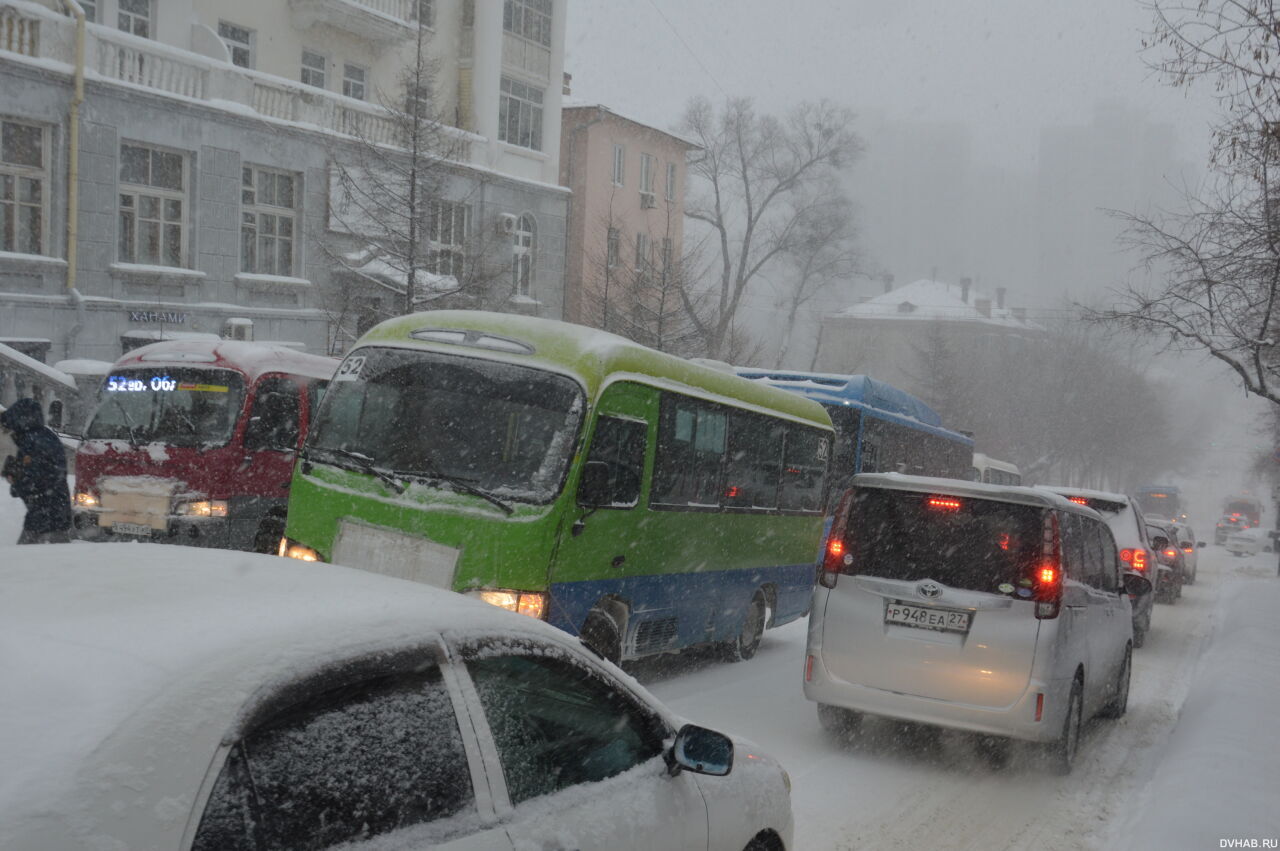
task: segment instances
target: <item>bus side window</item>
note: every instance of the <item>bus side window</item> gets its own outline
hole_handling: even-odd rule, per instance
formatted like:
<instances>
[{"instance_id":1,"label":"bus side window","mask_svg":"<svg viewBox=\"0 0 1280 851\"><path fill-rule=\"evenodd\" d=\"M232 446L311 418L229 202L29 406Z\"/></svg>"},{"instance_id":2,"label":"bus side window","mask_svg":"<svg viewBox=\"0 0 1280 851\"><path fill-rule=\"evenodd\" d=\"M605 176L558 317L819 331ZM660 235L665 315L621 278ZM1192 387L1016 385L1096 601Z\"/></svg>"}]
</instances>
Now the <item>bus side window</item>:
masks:
<instances>
[{"instance_id":1,"label":"bus side window","mask_svg":"<svg viewBox=\"0 0 1280 851\"><path fill-rule=\"evenodd\" d=\"M790 424L787 428L783 473L780 494L780 507L784 510L815 512L820 508L829 447L829 438L821 432Z\"/></svg>"},{"instance_id":2,"label":"bus side window","mask_svg":"<svg viewBox=\"0 0 1280 851\"><path fill-rule=\"evenodd\" d=\"M294 381L284 378L265 378L258 385L249 422L244 438L245 449L251 451L262 449L295 449L300 435L300 401L299 388Z\"/></svg>"},{"instance_id":3,"label":"bus side window","mask_svg":"<svg viewBox=\"0 0 1280 851\"><path fill-rule=\"evenodd\" d=\"M711 404L666 393L662 403L654 487L650 502L665 505L695 505L699 507L715 507L720 505L720 489L726 439L726 416L724 410Z\"/></svg>"},{"instance_id":4,"label":"bus side window","mask_svg":"<svg viewBox=\"0 0 1280 851\"><path fill-rule=\"evenodd\" d=\"M603 415L598 418L586 462L603 462L609 466L609 506L615 508L632 508L639 502L643 473L648 423Z\"/></svg>"}]
</instances>

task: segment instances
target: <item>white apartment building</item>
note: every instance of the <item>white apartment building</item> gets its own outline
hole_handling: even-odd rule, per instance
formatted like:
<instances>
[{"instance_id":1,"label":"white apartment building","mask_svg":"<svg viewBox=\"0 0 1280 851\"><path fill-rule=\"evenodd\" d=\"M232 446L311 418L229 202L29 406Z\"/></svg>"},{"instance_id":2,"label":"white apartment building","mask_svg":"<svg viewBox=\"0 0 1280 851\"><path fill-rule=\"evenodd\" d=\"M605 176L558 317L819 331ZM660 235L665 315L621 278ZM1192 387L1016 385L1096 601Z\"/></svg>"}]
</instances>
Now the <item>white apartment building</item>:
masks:
<instances>
[{"instance_id":1,"label":"white apartment building","mask_svg":"<svg viewBox=\"0 0 1280 851\"><path fill-rule=\"evenodd\" d=\"M0 0L0 342L49 362L72 357L113 360L136 343L179 334L233 334L304 343L311 351L339 351L367 324L400 311L405 281L378 258L377 236L335 218L336 172L358 150L400 157L387 104L402 104L401 70L413 61L419 27L427 28L435 97L456 150L421 217L430 241L434 303L562 316L568 191L557 185L566 0L78 0ZM451 299L449 286L464 257L493 271L485 292ZM77 56L77 9L84 11L83 56ZM83 100L75 110L76 78L83 79Z\"/></svg>"}]
</instances>

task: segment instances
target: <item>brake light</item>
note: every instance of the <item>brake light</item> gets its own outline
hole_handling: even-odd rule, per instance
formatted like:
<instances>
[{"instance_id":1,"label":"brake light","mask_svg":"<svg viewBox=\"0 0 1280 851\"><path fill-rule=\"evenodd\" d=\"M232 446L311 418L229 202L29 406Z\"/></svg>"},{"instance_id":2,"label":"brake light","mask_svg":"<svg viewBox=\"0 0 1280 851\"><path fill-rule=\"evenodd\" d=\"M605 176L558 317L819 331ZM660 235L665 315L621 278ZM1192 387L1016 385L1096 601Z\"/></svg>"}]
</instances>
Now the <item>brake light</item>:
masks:
<instances>
[{"instance_id":1,"label":"brake light","mask_svg":"<svg viewBox=\"0 0 1280 851\"><path fill-rule=\"evenodd\" d=\"M1132 563L1134 556L1134 550L1130 549L1122 549L1119 553L1120 559L1127 564Z\"/></svg>"},{"instance_id":2,"label":"brake light","mask_svg":"<svg viewBox=\"0 0 1280 851\"><path fill-rule=\"evenodd\" d=\"M1184 544L1183 547L1183 551L1187 553L1193 552L1194 548L1191 544Z\"/></svg>"},{"instance_id":3,"label":"brake light","mask_svg":"<svg viewBox=\"0 0 1280 851\"><path fill-rule=\"evenodd\" d=\"M810 654L806 656L805 672L804 677L806 682L812 681L812 672L814 660L814 656Z\"/></svg>"},{"instance_id":4,"label":"brake light","mask_svg":"<svg viewBox=\"0 0 1280 851\"><path fill-rule=\"evenodd\" d=\"M1033 597L1035 604L1035 616L1039 619L1049 619L1056 618L1060 611L1062 592L1061 555L1061 538L1059 521L1056 512L1050 511L1045 516L1042 550L1042 560L1032 573Z\"/></svg>"},{"instance_id":5,"label":"brake light","mask_svg":"<svg viewBox=\"0 0 1280 851\"><path fill-rule=\"evenodd\" d=\"M938 496L930 496L926 498L926 505L930 508L937 510L950 511L955 511L961 509L961 502L957 498Z\"/></svg>"},{"instance_id":6,"label":"brake light","mask_svg":"<svg viewBox=\"0 0 1280 851\"><path fill-rule=\"evenodd\" d=\"M834 517L818 578L819 584L827 588L834 588L839 574L853 563L852 555L846 551L845 536L849 514L851 509L853 491L849 490L842 496Z\"/></svg>"},{"instance_id":7,"label":"brake light","mask_svg":"<svg viewBox=\"0 0 1280 851\"><path fill-rule=\"evenodd\" d=\"M1044 700L1044 693L1037 693L1036 697L1035 714L1035 718L1034 720L1038 722L1042 720L1043 716Z\"/></svg>"},{"instance_id":8,"label":"brake light","mask_svg":"<svg viewBox=\"0 0 1280 851\"><path fill-rule=\"evenodd\" d=\"M1143 549L1134 549L1132 556L1132 567L1139 572L1145 572L1147 568L1147 552Z\"/></svg>"},{"instance_id":9,"label":"brake light","mask_svg":"<svg viewBox=\"0 0 1280 851\"><path fill-rule=\"evenodd\" d=\"M1177 557L1178 551L1176 548L1167 548L1163 553L1166 558L1173 559Z\"/></svg>"},{"instance_id":10,"label":"brake light","mask_svg":"<svg viewBox=\"0 0 1280 851\"><path fill-rule=\"evenodd\" d=\"M1087 498L1082 497L1078 496L1071 496L1067 498L1072 502L1078 504L1087 506L1088 502Z\"/></svg>"}]
</instances>

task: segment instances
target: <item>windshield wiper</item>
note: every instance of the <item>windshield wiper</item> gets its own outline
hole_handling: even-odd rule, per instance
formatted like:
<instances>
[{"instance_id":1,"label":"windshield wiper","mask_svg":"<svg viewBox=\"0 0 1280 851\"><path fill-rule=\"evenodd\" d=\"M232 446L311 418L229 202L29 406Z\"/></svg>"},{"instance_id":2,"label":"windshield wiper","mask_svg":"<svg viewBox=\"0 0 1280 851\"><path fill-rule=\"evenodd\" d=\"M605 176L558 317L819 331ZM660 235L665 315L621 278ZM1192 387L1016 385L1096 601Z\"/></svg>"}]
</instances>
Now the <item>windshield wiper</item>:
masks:
<instances>
[{"instance_id":1,"label":"windshield wiper","mask_svg":"<svg viewBox=\"0 0 1280 851\"><path fill-rule=\"evenodd\" d=\"M390 487L398 494L404 494L406 487L390 473L376 466L372 458L364 454L336 447L314 447L318 451L330 453L355 462L361 470L375 476ZM310 460L310 450L304 450L303 456L304 460Z\"/></svg>"},{"instance_id":2,"label":"windshield wiper","mask_svg":"<svg viewBox=\"0 0 1280 851\"><path fill-rule=\"evenodd\" d=\"M415 473L397 470L394 474L406 477L439 481L451 486L456 490L481 498L502 510L506 516L510 516L514 513L514 509L497 497L461 477L445 473L440 470L430 455L424 452L423 459L426 469L423 473Z\"/></svg>"},{"instance_id":3,"label":"windshield wiper","mask_svg":"<svg viewBox=\"0 0 1280 851\"><path fill-rule=\"evenodd\" d=\"M126 427L129 435L128 442L131 448L135 450L139 450L142 444L136 434L137 426L130 415L127 409L120 400L120 396L115 398L117 407L121 412L126 422Z\"/></svg>"}]
</instances>

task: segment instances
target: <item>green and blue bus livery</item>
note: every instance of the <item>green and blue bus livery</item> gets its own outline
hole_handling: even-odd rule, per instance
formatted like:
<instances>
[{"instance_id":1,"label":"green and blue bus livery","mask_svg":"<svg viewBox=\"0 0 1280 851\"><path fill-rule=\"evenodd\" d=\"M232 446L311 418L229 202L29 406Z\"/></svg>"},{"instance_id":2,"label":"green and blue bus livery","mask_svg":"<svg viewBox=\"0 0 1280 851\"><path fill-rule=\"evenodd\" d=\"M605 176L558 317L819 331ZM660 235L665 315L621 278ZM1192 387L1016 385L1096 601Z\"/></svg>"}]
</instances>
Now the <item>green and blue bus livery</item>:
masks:
<instances>
[{"instance_id":1,"label":"green and blue bus livery","mask_svg":"<svg viewBox=\"0 0 1280 851\"><path fill-rule=\"evenodd\" d=\"M388 320L365 334L340 365L295 471L282 556L326 560L452 588L577 633L602 656L618 661L709 643L723 644L736 659L753 656L764 628L789 622L807 613L823 525L822 513L833 431L823 406L802 397L637 345L618 336L551 320L468 311L439 311Z\"/></svg>"}]
</instances>

